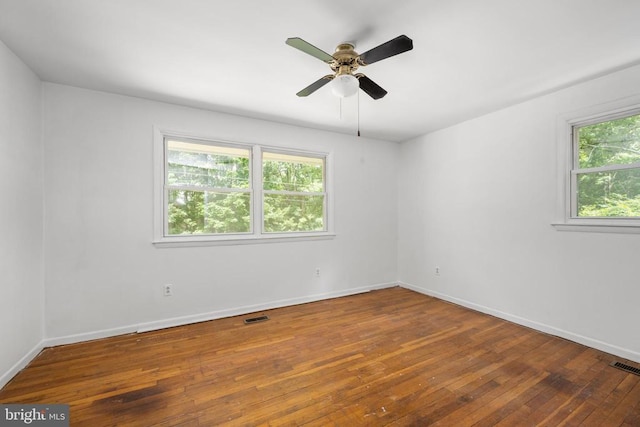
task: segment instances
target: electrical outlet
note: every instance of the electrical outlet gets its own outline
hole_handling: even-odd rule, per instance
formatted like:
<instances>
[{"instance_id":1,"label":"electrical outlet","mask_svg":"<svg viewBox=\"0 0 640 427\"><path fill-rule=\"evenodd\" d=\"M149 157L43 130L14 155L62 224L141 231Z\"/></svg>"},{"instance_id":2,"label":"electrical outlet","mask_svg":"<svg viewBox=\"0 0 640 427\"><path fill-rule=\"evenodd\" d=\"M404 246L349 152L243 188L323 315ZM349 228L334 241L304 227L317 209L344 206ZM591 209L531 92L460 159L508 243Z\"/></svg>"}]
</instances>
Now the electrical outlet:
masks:
<instances>
[{"instance_id":1,"label":"electrical outlet","mask_svg":"<svg viewBox=\"0 0 640 427\"><path fill-rule=\"evenodd\" d=\"M435 269L435 274L436 276L440 276L440 271L441 273L440 267L436 266Z\"/></svg>"},{"instance_id":2,"label":"electrical outlet","mask_svg":"<svg viewBox=\"0 0 640 427\"><path fill-rule=\"evenodd\" d=\"M315 273L317 278L318 277L319 279L320 275L320 268L316 268Z\"/></svg>"},{"instance_id":3,"label":"electrical outlet","mask_svg":"<svg viewBox=\"0 0 640 427\"><path fill-rule=\"evenodd\" d=\"M172 296L173 296L173 285L169 284L165 284L163 287L163 294L165 297Z\"/></svg>"}]
</instances>

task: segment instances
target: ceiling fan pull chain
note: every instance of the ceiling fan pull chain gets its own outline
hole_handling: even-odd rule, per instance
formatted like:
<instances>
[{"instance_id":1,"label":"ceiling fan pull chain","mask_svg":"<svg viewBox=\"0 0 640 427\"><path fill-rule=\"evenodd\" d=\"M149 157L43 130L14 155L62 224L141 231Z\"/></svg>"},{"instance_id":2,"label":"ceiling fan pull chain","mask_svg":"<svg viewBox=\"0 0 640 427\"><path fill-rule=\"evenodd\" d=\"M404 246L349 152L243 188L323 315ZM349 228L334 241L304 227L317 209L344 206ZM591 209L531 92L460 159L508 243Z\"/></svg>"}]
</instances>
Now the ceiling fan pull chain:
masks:
<instances>
[{"instance_id":1,"label":"ceiling fan pull chain","mask_svg":"<svg viewBox=\"0 0 640 427\"><path fill-rule=\"evenodd\" d=\"M357 136L360 137L360 94L358 91L357 98Z\"/></svg>"}]
</instances>

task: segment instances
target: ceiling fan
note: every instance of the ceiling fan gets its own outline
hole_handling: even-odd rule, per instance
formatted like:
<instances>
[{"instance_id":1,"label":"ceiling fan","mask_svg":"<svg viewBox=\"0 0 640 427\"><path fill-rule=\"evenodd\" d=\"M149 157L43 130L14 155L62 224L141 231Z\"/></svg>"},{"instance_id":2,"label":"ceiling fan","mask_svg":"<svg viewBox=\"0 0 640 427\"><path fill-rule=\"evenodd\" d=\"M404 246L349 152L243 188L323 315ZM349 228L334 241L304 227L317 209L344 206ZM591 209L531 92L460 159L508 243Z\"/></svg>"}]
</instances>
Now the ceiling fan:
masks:
<instances>
[{"instance_id":1,"label":"ceiling fan","mask_svg":"<svg viewBox=\"0 0 640 427\"><path fill-rule=\"evenodd\" d=\"M330 82L332 82L332 89L334 94L340 97L346 97L355 94L359 88L374 99L381 99L388 92L362 73L354 73L359 67L368 65L413 49L413 41L405 35L401 35L361 54L354 51L355 46L350 43L342 43L337 46L333 55L329 54L298 37L288 38L286 44L302 51L328 64L334 73L322 77L297 93L298 97L306 97Z\"/></svg>"}]
</instances>

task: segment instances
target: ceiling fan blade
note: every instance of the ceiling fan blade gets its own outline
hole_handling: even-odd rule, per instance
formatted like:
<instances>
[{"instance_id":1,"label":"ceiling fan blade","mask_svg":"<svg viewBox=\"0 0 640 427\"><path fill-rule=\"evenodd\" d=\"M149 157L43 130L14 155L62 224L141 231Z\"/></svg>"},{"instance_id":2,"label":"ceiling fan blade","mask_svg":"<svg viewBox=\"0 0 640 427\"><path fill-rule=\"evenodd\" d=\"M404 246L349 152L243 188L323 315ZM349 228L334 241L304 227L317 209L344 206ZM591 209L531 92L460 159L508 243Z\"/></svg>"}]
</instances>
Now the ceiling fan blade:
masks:
<instances>
[{"instance_id":1,"label":"ceiling fan blade","mask_svg":"<svg viewBox=\"0 0 640 427\"><path fill-rule=\"evenodd\" d=\"M330 63L334 60L333 56L332 56L302 39L297 37L289 38L286 40L286 44L300 50L325 62L326 63Z\"/></svg>"},{"instance_id":2,"label":"ceiling fan blade","mask_svg":"<svg viewBox=\"0 0 640 427\"><path fill-rule=\"evenodd\" d=\"M356 76L359 80L360 88L361 89L375 100L382 98L387 94L387 91L378 85L365 75L361 74L357 74Z\"/></svg>"},{"instance_id":3,"label":"ceiling fan blade","mask_svg":"<svg viewBox=\"0 0 640 427\"><path fill-rule=\"evenodd\" d=\"M363 65L369 65L376 62L413 49L413 41L405 35L401 35L364 53L359 56L359 62Z\"/></svg>"},{"instance_id":4,"label":"ceiling fan blade","mask_svg":"<svg viewBox=\"0 0 640 427\"><path fill-rule=\"evenodd\" d=\"M296 94L299 97L305 97L313 93L331 81L334 77L334 75L326 75L319 79Z\"/></svg>"}]
</instances>

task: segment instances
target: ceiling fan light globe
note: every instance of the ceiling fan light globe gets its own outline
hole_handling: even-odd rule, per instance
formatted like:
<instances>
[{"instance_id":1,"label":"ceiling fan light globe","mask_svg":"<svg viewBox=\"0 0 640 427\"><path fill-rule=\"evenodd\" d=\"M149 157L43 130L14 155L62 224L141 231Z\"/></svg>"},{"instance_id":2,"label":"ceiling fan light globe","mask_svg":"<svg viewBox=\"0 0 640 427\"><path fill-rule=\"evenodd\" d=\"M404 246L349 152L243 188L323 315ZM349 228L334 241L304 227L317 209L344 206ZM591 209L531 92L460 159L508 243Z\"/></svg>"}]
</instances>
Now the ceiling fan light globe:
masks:
<instances>
[{"instance_id":1,"label":"ceiling fan light globe","mask_svg":"<svg viewBox=\"0 0 640 427\"><path fill-rule=\"evenodd\" d=\"M358 79L354 76L349 74L343 74L335 77L331 82L331 88L334 95L343 98L352 96L357 93L359 87L359 83Z\"/></svg>"}]
</instances>

